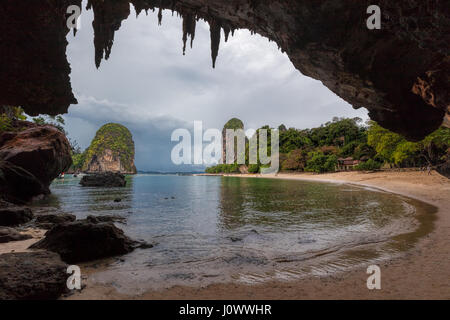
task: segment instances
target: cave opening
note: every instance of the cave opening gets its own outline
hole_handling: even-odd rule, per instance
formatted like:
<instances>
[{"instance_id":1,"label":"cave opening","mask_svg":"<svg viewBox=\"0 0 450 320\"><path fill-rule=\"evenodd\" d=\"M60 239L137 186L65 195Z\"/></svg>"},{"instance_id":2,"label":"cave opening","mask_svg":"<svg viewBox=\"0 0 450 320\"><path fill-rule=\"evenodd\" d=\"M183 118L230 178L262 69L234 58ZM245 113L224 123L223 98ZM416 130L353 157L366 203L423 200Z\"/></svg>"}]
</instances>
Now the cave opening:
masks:
<instances>
[{"instance_id":1,"label":"cave opening","mask_svg":"<svg viewBox=\"0 0 450 320\"><path fill-rule=\"evenodd\" d=\"M215 70L211 64L211 29L209 24L202 20L196 21L195 35L191 38L185 28L186 20L169 10L162 10L162 26L159 26L158 11L138 14L130 4L130 17L122 22L120 29L115 32L112 51L107 60L101 62L98 69L94 58L98 56L92 45L94 36L91 24L94 17L92 10L83 12L81 29L74 36L69 32L67 54L72 69L71 82L78 104L70 106L66 121L69 133L83 147L88 146L98 127L107 122L119 122L131 129L136 140L136 150L147 150L149 144L164 153L170 155L170 145L163 148L162 143L168 143L171 131L180 127L189 128L195 120L202 120L205 128L221 128L229 118L238 117L246 123L246 128L257 129L265 125L276 127L283 124L289 127L308 128L319 126L337 116L356 117L367 119L367 111L363 109L356 110L318 81L303 75L293 65L286 53L281 52L276 43L248 30L221 31L221 49ZM137 165L154 162L150 155L144 159L137 159ZM188 41L196 38L191 49ZM146 130L157 134L151 138Z\"/></svg>"}]
</instances>

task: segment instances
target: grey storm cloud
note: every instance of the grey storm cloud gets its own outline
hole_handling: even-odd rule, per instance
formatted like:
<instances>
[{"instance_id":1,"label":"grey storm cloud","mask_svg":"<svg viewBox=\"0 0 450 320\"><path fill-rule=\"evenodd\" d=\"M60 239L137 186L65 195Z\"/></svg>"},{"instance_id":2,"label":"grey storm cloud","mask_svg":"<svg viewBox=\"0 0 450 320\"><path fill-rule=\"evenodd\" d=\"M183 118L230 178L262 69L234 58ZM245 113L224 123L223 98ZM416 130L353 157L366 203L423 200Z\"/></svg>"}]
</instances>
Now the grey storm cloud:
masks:
<instances>
[{"instance_id":1,"label":"grey storm cloud","mask_svg":"<svg viewBox=\"0 0 450 320\"><path fill-rule=\"evenodd\" d=\"M177 167L170 162L170 152L174 145L170 140L171 132L177 128L191 128L195 120L202 120L204 128L221 128L226 121L233 117L242 119L246 127L255 129L266 124L275 127L283 123L288 127L307 128L317 126L337 116L368 118L365 109L356 110L329 90L318 81L305 77L295 69L287 56L279 51L275 43L244 30L238 30L225 44L223 35L215 70L211 68L211 59L209 27L207 23L199 22L193 47L182 54L182 20L169 11L165 11L162 26L158 26L156 13L142 14L135 19L133 9L130 18L123 22L120 30L116 34L110 59L102 62L98 71L95 67L92 22L92 11L84 11L82 15L82 28L75 37L68 35L69 44L67 54L72 68L71 82L79 104L71 106L65 118L69 135L84 148L88 146L98 127L109 122L118 122L128 127L132 133L136 144L136 164L139 170L193 170L188 167Z\"/></svg>"}]
</instances>

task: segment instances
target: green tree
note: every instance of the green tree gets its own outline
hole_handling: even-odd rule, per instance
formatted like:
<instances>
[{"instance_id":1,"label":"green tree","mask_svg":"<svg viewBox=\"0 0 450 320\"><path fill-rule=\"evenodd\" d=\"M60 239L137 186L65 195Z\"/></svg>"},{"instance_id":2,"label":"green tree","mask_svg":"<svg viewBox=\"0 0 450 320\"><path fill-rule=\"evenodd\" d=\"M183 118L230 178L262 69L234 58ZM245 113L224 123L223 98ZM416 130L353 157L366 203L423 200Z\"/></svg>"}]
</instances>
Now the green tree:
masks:
<instances>
[{"instance_id":1,"label":"green tree","mask_svg":"<svg viewBox=\"0 0 450 320\"><path fill-rule=\"evenodd\" d=\"M369 125L367 140L368 145L374 148L377 153L378 157L391 164L395 163L394 153L396 149L398 144L402 142L407 142L404 138L399 135L381 127L375 121L371 121Z\"/></svg>"},{"instance_id":2,"label":"green tree","mask_svg":"<svg viewBox=\"0 0 450 320\"><path fill-rule=\"evenodd\" d=\"M337 163L337 157L334 155L330 155L328 156L319 151L314 151L309 153L309 159L307 162L306 171L314 172L319 173L335 171L335 170Z\"/></svg>"}]
</instances>

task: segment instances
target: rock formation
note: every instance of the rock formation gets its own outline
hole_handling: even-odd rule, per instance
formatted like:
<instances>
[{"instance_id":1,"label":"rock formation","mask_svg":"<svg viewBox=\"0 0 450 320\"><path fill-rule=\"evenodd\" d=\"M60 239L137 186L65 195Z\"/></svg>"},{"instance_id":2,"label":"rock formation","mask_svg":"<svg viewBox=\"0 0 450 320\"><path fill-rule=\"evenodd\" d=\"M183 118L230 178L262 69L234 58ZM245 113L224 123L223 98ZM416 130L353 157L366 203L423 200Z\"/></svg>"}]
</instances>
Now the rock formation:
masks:
<instances>
[{"instance_id":1,"label":"rock formation","mask_svg":"<svg viewBox=\"0 0 450 320\"><path fill-rule=\"evenodd\" d=\"M162 8L177 11L183 17L183 43L190 37L193 41L195 34L195 23L199 18L209 22L211 31L211 55L215 66L220 44L220 29L224 30L225 38L236 29L245 28L276 42L282 51L287 53L295 67L305 75L319 80L331 90L355 107L367 107L371 118L383 126L414 140L419 140L442 124L449 125L450 49L450 1L424 0L398 1L378 0L382 15L382 30L367 30L366 23L368 6L375 2L367 0L355 1L335 0L331 1L245 0L88 0L88 8L94 11L94 28L95 62L98 67L102 59L110 56L114 40L114 34L130 14L129 3L133 4L138 14L144 11L159 9L158 19L161 24L163 14ZM66 112L69 105L75 102L69 79L70 68L65 56L67 28L66 23L68 5L81 5L81 0L70 1L20 2L12 0L3 0L0 15L0 71L0 104L21 105L28 114L48 113L55 114Z\"/></svg>"},{"instance_id":2,"label":"rock formation","mask_svg":"<svg viewBox=\"0 0 450 320\"><path fill-rule=\"evenodd\" d=\"M66 281L68 276L66 272L67 270L67 265L61 261L60 257L56 253L42 251L44 252L35 252L13 253L2 254L0 261L0 300L7 300L56 299L63 293L67 291Z\"/></svg>"},{"instance_id":3,"label":"rock formation","mask_svg":"<svg viewBox=\"0 0 450 320\"><path fill-rule=\"evenodd\" d=\"M72 222L76 220L76 216L71 214L61 213L57 214L52 214L38 215L36 218L36 224L39 228L46 229L50 229L54 227L56 225L68 222Z\"/></svg>"},{"instance_id":4,"label":"rock formation","mask_svg":"<svg viewBox=\"0 0 450 320\"><path fill-rule=\"evenodd\" d=\"M66 171L70 166L72 162L70 151L70 145L64 134L54 127L50 125L41 126L26 122L19 122L18 127L15 127L13 131L8 131L0 133L0 181L0 195L9 200L15 202L26 201L37 195L46 194L50 193L49 186L52 181L62 172Z\"/></svg>"},{"instance_id":5,"label":"rock formation","mask_svg":"<svg viewBox=\"0 0 450 320\"><path fill-rule=\"evenodd\" d=\"M5 243L13 241L17 241L26 240L32 238L32 236L28 234L23 234L12 228L6 227L0 227L0 243Z\"/></svg>"},{"instance_id":6,"label":"rock formation","mask_svg":"<svg viewBox=\"0 0 450 320\"><path fill-rule=\"evenodd\" d=\"M1 208L0 211L0 226L14 226L26 223L33 219L33 215L32 211L28 208L16 207L8 207L6 208Z\"/></svg>"},{"instance_id":7,"label":"rock formation","mask_svg":"<svg viewBox=\"0 0 450 320\"><path fill-rule=\"evenodd\" d=\"M226 155L227 149L233 149L234 151L234 159L232 163L235 163L237 160L237 138L234 139L234 147L232 141L228 141L228 143L227 144L226 133L227 129L233 130L244 129L244 125L242 121L240 119L236 118L231 118L224 126L222 132L222 163L228 163L226 160Z\"/></svg>"},{"instance_id":8,"label":"rock formation","mask_svg":"<svg viewBox=\"0 0 450 320\"><path fill-rule=\"evenodd\" d=\"M93 223L111 222L115 222L125 224L126 218L120 216L114 215L106 215L94 216L90 215L86 217L86 219L87 221Z\"/></svg>"},{"instance_id":9,"label":"rock formation","mask_svg":"<svg viewBox=\"0 0 450 320\"><path fill-rule=\"evenodd\" d=\"M113 223L107 222L97 223L93 223L86 220L81 220L73 222L61 224L56 226L49 231L44 238L30 247L36 249L44 249L58 253L65 262L70 263L75 263L93 260L111 256L124 254L130 252L137 247L137 243L125 236L122 230L115 227Z\"/></svg>"},{"instance_id":10,"label":"rock formation","mask_svg":"<svg viewBox=\"0 0 450 320\"><path fill-rule=\"evenodd\" d=\"M80 184L84 187L125 187L126 183L125 176L120 173L105 172L103 173L93 174L87 175L82 177Z\"/></svg>"},{"instance_id":11,"label":"rock formation","mask_svg":"<svg viewBox=\"0 0 450 320\"><path fill-rule=\"evenodd\" d=\"M136 169L134 162L135 148L131 133L127 128L119 124L110 123L101 127L97 132L95 137L91 143L90 147L86 150L85 157L85 162L83 166L83 170L89 173L110 172L117 172L127 174L136 174Z\"/></svg>"}]
</instances>

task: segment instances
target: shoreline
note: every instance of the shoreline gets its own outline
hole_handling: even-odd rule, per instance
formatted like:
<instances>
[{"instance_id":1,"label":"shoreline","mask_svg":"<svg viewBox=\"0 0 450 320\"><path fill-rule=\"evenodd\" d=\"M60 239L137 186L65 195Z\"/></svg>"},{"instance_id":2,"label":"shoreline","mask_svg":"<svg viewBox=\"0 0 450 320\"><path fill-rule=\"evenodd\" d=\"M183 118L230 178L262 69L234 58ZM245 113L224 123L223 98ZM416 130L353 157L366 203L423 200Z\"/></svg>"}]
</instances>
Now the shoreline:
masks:
<instances>
[{"instance_id":1,"label":"shoreline","mask_svg":"<svg viewBox=\"0 0 450 320\"><path fill-rule=\"evenodd\" d=\"M373 188L419 200L437 207L434 231L419 240L415 247L406 252L402 257L393 259L381 264L382 290L368 290L366 286L367 275L365 269L358 268L341 273L323 277L312 276L305 279L286 282L273 281L252 285L237 283L212 284L202 288L196 287L177 286L167 289L146 292L140 295L131 296L118 293L114 288L93 284L88 286L81 292L67 298L72 299L232 299L450 299L450 269L447 264L450 259L450 180L433 171L431 177L422 172L395 172L389 171L372 173L344 172L323 174L291 173L282 173L275 175L233 174L223 174L228 177L283 179L352 184Z\"/></svg>"}]
</instances>

